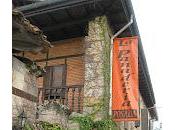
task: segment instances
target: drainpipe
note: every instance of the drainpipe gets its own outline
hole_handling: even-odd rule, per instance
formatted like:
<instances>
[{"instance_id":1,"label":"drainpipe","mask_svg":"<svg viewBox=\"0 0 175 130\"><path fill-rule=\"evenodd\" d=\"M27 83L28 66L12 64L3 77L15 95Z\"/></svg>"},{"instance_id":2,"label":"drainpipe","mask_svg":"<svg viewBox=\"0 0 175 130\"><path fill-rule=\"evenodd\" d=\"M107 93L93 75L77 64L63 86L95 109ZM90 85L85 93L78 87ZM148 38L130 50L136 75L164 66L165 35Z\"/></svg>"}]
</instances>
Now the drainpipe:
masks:
<instances>
[{"instance_id":1,"label":"drainpipe","mask_svg":"<svg viewBox=\"0 0 175 130\"><path fill-rule=\"evenodd\" d=\"M111 46L110 59L111 59L110 62L110 71L111 69L110 74L111 79L110 86L110 96L109 111L109 115L112 116L112 60L113 48L113 44L114 38L118 37L121 33L127 29L133 22L133 15L131 15L130 21L122 28L116 33L111 37Z\"/></svg>"}]
</instances>

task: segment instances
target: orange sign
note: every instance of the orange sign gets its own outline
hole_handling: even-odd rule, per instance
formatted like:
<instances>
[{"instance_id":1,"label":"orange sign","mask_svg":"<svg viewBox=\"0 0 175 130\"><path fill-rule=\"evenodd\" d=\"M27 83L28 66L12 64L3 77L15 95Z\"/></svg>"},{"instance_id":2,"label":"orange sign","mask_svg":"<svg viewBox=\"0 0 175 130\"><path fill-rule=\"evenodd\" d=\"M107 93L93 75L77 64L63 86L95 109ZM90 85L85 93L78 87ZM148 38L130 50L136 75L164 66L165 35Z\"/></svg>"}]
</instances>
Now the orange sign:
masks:
<instances>
[{"instance_id":1,"label":"orange sign","mask_svg":"<svg viewBox=\"0 0 175 130\"><path fill-rule=\"evenodd\" d=\"M139 100L138 85L138 37L129 37L125 38L118 38L114 39L113 52L112 76L112 113L114 121L135 121L139 120L139 108L138 104Z\"/></svg>"}]
</instances>

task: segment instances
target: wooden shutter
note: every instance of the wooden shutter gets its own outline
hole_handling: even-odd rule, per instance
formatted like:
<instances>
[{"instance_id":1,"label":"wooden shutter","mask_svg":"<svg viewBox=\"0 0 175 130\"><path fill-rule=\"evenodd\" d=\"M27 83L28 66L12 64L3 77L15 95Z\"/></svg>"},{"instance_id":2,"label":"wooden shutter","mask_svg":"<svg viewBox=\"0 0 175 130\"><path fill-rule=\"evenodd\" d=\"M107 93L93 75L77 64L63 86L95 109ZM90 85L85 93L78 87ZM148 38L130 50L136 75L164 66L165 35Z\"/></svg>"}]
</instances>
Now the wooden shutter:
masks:
<instances>
[{"instance_id":1,"label":"wooden shutter","mask_svg":"<svg viewBox=\"0 0 175 130\"><path fill-rule=\"evenodd\" d=\"M46 69L46 73L44 77L44 87L46 91L45 92L46 96L45 94L46 97L50 96L51 97L55 96L55 94L57 94L56 96L58 97L62 96L62 98L65 94L65 89L64 89L66 86L66 65L59 65L57 66L48 66Z\"/></svg>"}]
</instances>

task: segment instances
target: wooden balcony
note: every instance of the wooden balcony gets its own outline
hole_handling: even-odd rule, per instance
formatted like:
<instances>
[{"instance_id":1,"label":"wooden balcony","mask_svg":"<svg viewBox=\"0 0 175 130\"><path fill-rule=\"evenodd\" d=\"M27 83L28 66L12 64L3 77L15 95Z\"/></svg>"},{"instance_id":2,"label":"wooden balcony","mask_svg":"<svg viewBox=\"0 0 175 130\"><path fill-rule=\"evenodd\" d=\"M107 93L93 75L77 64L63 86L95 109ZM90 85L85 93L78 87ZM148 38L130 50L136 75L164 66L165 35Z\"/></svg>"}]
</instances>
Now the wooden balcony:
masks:
<instances>
[{"instance_id":1,"label":"wooden balcony","mask_svg":"<svg viewBox=\"0 0 175 130\"><path fill-rule=\"evenodd\" d=\"M63 105L69 106L68 107L70 111L71 112L75 112L82 113L83 107L83 86L79 85L74 85L72 86L61 87L51 88L38 88L38 101L39 103L43 103L45 99L46 100L56 100Z\"/></svg>"}]
</instances>

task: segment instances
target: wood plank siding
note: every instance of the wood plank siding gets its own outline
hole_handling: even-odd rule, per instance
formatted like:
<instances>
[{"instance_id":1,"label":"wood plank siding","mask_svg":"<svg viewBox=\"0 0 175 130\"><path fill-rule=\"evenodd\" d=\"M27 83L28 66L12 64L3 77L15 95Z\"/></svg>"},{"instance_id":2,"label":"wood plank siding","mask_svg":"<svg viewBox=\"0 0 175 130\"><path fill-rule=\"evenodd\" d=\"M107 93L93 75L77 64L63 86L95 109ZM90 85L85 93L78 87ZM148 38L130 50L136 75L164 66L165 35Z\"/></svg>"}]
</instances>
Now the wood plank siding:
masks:
<instances>
[{"instance_id":1,"label":"wood plank siding","mask_svg":"<svg viewBox=\"0 0 175 130\"><path fill-rule=\"evenodd\" d=\"M41 54L43 53L36 54L28 52L24 52L24 54L19 54L20 56L25 55L23 56L32 60L32 61L36 61L37 65L42 66L40 67L45 67L46 65L47 64L47 68L55 66L65 65L66 67L66 81L64 86L65 86L69 89L65 90L68 91L67 96L68 94L68 99L66 99L68 103L72 110L73 111L81 112L82 110L82 99L80 101L80 97L82 98L82 92L79 92L83 90L82 86L84 86L84 73L85 69L84 64L84 55L85 51L84 46L84 38L73 38L75 39L71 39L57 42L52 43L54 47L50 48L48 54ZM43 83L44 83L44 78L46 81L46 78L40 77L37 79L38 89L39 87L42 91L43 86L48 89ZM38 94L39 98L44 99L42 96L43 94L44 96L44 92ZM75 88L71 88L72 86L77 87ZM55 91L59 91L61 90L57 90ZM80 85L80 88L76 88L79 87ZM44 98L46 99L47 97Z\"/></svg>"}]
</instances>

